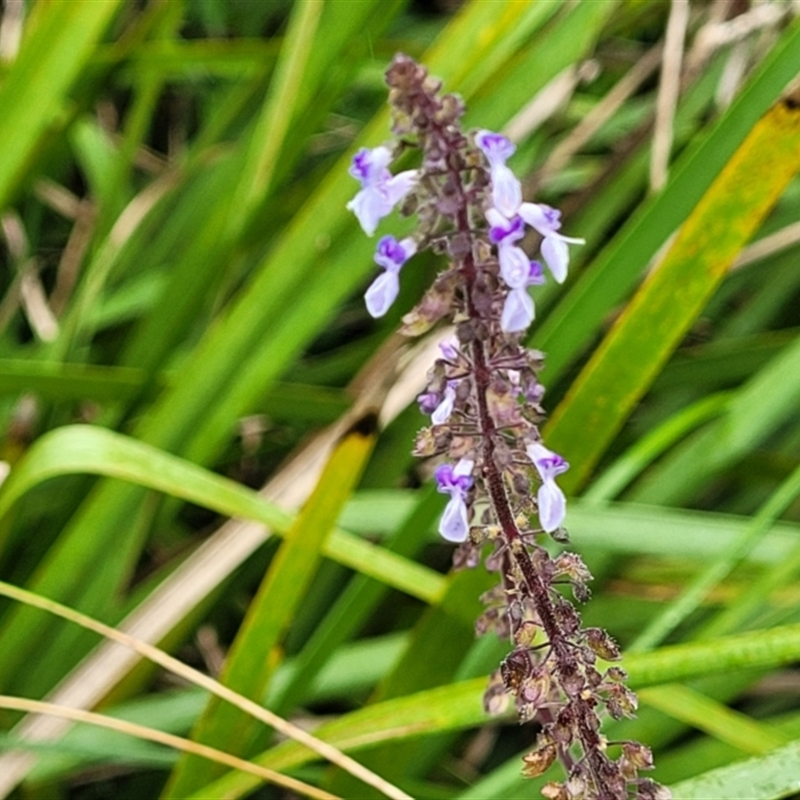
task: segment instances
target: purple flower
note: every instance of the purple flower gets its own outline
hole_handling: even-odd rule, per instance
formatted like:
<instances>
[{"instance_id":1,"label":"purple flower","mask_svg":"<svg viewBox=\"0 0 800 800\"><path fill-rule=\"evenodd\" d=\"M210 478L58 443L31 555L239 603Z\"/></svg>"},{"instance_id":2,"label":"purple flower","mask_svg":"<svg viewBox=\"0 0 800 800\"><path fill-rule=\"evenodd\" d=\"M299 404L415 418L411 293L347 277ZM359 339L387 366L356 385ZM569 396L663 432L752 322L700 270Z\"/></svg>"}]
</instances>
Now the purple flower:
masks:
<instances>
[{"instance_id":1,"label":"purple flower","mask_svg":"<svg viewBox=\"0 0 800 800\"><path fill-rule=\"evenodd\" d=\"M555 477L568 469L569 465L562 457L551 451L537 441L528 445L526 449L527 453L540 475L542 483L537 496L540 522L544 531L550 533L556 530L562 524L566 511L566 502L564 494L555 482Z\"/></svg>"},{"instance_id":2,"label":"purple flower","mask_svg":"<svg viewBox=\"0 0 800 800\"><path fill-rule=\"evenodd\" d=\"M444 359L451 362L456 362L459 357L458 347L459 343L457 337L453 336L447 336L438 345Z\"/></svg>"},{"instance_id":3,"label":"purple flower","mask_svg":"<svg viewBox=\"0 0 800 800\"><path fill-rule=\"evenodd\" d=\"M393 177L388 167L392 157L390 149L381 146L370 150L364 147L356 153L349 171L351 175L360 181L362 187L353 200L347 204L347 208L355 213L363 229L369 236L373 235L380 219L388 215L397 203L405 197L415 184L417 179L417 170L404 171Z\"/></svg>"},{"instance_id":4,"label":"purple flower","mask_svg":"<svg viewBox=\"0 0 800 800\"><path fill-rule=\"evenodd\" d=\"M566 278L569 258L567 243L584 244L585 239L562 236L558 231L561 227L560 212L544 204L526 203L521 204L518 210L519 214L526 223L532 227L544 237L541 248L542 254L553 276L558 283L563 283Z\"/></svg>"},{"instance_id":5,"label":"purple flower","mask_svg":"<svg viewBox=\"0 0 800 800\"><path fill-rule=\"evenodd\" d=\"M366 306L371 316L378 318L384 315L397 297L399 290L399 272L404 263L416 252L416 244L410 237L398 242L392 235L381 237L374 258L377 264L384 268L385 272L376 278L365 293Z\"/></svg>"},{"instance_id":6,"label":"purple flower","mask_svg":"<svg viewBox=\"0 0 800 800\"><path fill-rule=\"evenodd\" d=\"M439 532L446 540L454 542L462 542L466 540L469 530L469 526L465 499L473 483L471 475L474 465L473 460L461 458L454 468L449 464L441 464L435 471L434 475L438 491L450 495L450 500L446 507L439 524Z\"/></svg>"},{"instance_id":7,"label":"purple flower","mask_svg":"<svg viewBox=\"0 0 800 800\"><path fill-rule=\"evenodd\" d=\"M533 301L526 289L528 285L542 285L545 281L541 264L537 261L528 261L528 267L527 274L519 286L513 287L506 298L501 318L501 329L507 333L514 333L526 330L534 319L535 313Z\"/></svg>"},{"instance_id":8,"label":"purple flower","mask_svg":"<svg viewBox=\"0 0 800 800\"><path fill-rule=\"evenodd\" d=\"M435 392L426 392L421 394L417 398L417 402L421 413L428 415L432 414L441 401L441 396Z\"/></svg>"},{"instance_id":9,"label":"purple flower","mask_svg":"<svg viewBox=\"0 0 800 800\"><path fill-rule=\"evenodd\" d=\"M504 281L511 289L525 286L529 270L530 260L525 252L513 243L524 237L524 223L521 217L515 216L510 220L505 219L496 209L492 208L486 212L487 220L490 224L490 240L497 245L500 271Z\"/></svg>"},{"instance_id":10,"label":"purple flower","mask_svg":"<svg viewBox=\"0 0 800 800\"><path fill-rule=\"evenodd\" d=\"M485 130L478 132L475 138L476 144L486 157L490 166L490 174L492 186L492 201L495 208L506 217L510 218L515 215L522 201L522 195L520 182L505 163L508 158L514 153L516 148L505 136Z\"/></svg>"},{"instance_id":11,"label":"purple flower","mask_svg":"<svg viewBox=\"0 0 800 800\"><path fill-rule=\"evenodd\" d=\"M452 380L447 383L443 398L431 415L431 419L434 424L444 424L449 418L453 410L456 397L456 391L457 381Z\"/></svg>"}]
</instances>

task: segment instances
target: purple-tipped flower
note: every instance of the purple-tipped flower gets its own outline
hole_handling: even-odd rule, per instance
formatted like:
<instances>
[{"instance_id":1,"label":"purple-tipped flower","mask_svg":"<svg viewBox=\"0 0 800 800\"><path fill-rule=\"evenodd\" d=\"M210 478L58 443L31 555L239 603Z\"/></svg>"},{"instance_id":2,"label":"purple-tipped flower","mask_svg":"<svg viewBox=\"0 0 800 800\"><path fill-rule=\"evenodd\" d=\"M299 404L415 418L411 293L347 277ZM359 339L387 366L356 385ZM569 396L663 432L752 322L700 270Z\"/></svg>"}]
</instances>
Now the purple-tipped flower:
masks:
<instances>
[{"instance_id":1,"label":"purple-tipped flower","mask_svg":"<svg viewBox=\"0 0 800 800\"><path fill-rule=\"evenodd\" d=\"M545 281L541 264L537 261L529 261L527 276L521 285L512 289L506 297L501 318L501 329L507 333L516 333L526 330L534 319L535 313L534 303L527 290L528 285L542 285Z\"/></svg>"},{"instance_id":2,"label":"purple-tipped flower","mask_svg":"<svg viewBox=\"0 0 800 800\"><path fill-rule=\"evenodd\" d=\"M347 208L353 211L366 234L372 236L376 229L379 221L390 213L396 204L405 197L414 186L417 180L418 170L404 171L393 177L388 167L392 157L389 148L381 146L373 149L362 148L355 154L349 173L359 181L362 187L353 200L347 204Z\"/></svg>"},{"instance_id":3,"label":"purple-tipped flower","mask_svg":"<svg viewBox=\"0 0 800 800\"><path fill-rule=\"evenodd\" d=\"M564 519L566 511L566 502L564 494L555 482L556 476L562 474L569 468L569 464L559 455L551 451L537 441L528 445L526 449L527 453L540 475L542 483L537 495L539 519L544 531L550 533L559 528Z\"/></svg>"},{"instance_id":4,"label":"purple-tipped flower","mask_svg":"<svg viewBox=\"0 0 800 800\"><path fill-rule=\"evenodd\" d=\"M542 254L553 276L558 283L563 283L566 278L569 258L567 243L584 244L585 240L581 238L567 237L557 233L561 226L559 211L544 204L526 203L520 205L518 212L524 221L544 237L541 247Z\"/></svg>"},{"instance_id":5,"label":"purple-tipped flower","mask_svg":"<svg viewBox=\"0 0 800 800\"><path fill-rule=\"evenodd\" d=\"M404 263L416 252L417 247L413 239L407 238L398 242L392 235L381 237L374 258L375 262L386 270L370 286L365 294L366 306L372 317L379 318L385 314L396 298L399 292L399 272Z\"/></svg>"},{"instance_id":6,"label":"purple-tipped flower","mask_svg":"<svg viewBox=\"0 0 800 800\"><path fill-rule=\"evenodd\" d=\"M485 130L477 132L475 139L476 144L486 157L489 163L492 188L492 201L494 206L500 213L509 218L515 215L522 201L522 195L520 182L506 164L506 160L515 152L515 147L506 136Z\"/></svg>"},{"instance_id":7,"label":"purple-tipped flower","mask_svg":"<svg viewBox=\"0 0 800 800\"><path fill-rule=\"evenodd\" d=\"M444 424L449 418L453 410L456 397L456 391L457 381L452 380L447 383L443 398L431 415L431 419L434 424Z\"/></svg>"},{"instance_id":8,"label":"purple-tipped flower","mask_svg":"<svg viewBox=\"0 0 800 800\"><path fill-rule=\"evenodd\" d=\"M524 237L524 223L521 217L515 216L509 221L494 208L490 208L485 215L491 227L489 232L490 240L497 245L501 277L511 289L525 287L529 271L530 260L525 252L514 243Z\"/></svg>"},{"instance_id":9,"label":"purple-tipped flower","mask_svg":"<svg viewBox=\"0 0 800 800\"><path fill-rule=\"evenodd\" d=\"M454 468L451 464L441 464L435 471L434 475L438 491L450 495L450 499L440 521L438 530L445 539L452 542L462 542L467 539L469 528L467 507L465 502L467 494L473 483L471 475L475 461L461 458Z\"/></svg>"}]
</instances>

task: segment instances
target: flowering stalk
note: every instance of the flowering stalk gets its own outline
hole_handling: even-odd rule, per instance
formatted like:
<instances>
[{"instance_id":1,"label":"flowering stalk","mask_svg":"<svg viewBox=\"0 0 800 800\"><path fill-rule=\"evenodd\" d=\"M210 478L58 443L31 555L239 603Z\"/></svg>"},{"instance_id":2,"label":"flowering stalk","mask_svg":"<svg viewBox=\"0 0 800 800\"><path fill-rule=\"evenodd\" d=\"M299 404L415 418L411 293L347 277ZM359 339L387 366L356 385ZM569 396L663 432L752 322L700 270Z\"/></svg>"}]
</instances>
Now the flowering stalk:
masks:
<instances>
[{"instance_id":1,"label":"flowering stalk","mask_svg":"<svg viewBox=\"0 0 800 800\"><path fill-rule=\"evenodd\" d=\"M374 260L385 270L366 292L367 309L375 318L384 315L398 294L400 268L419 250L428 247L447 256L448 264L416 309L404 318L403 334L418 335L446 317L456 324L456 338L443 342L418 405L433 423L418 434L415 455L448 457L433 474L440 492L450 496L438 529L444 538L459 545L454 555L455 566L475 566L489 546L486 567L499 573L500 584L484 596L486 610L476 623L479 634L492 630L511 641L512 650L490 681L484 700L489 711L501 711L512 695L522 721L534 720L541 725L535 749L525 757L524 774L539 776L558 758L568 773L565 782L547 784L542 794L556 799L647 800L670 797L664 788L637 773L653 766L649 748L632 741L609 743L600 731L602 708L616 719L633 715L637 698L623 685L627 675L617 665L599 672L596 659L619 660L618 647L603 629L582 627L578 612L557 587L569 584L577 601L588 600L590 574L578 555L564 551L553 559L539 541L548 535L563 543L566 500L555 479L569 467L564 459L544 446L538 428L544 414L540 404L544 390L537 378L543 356L522 346L521 337L534 319L535 307L527 288L545 282L543 264L531 260L519 244L529 227L541 237L541 254L553 279L566 280L570 245L584 242L561 234L559 212L545 205L523 202L520 183L506 163L515 146L504 136L484 130L467 137L459 127L464 105L456 95L439 95L440 84L408 56L397 55L386 73L397 145L358 151L350 173L363 185L350 205L368 236L399 203L404 214L416 213L420 223L414 235L398 243L391 235L381 238ZM421 167L394 175L388 170L393 157L413 146L422 152Z\"/></svg>"}]
</instances>

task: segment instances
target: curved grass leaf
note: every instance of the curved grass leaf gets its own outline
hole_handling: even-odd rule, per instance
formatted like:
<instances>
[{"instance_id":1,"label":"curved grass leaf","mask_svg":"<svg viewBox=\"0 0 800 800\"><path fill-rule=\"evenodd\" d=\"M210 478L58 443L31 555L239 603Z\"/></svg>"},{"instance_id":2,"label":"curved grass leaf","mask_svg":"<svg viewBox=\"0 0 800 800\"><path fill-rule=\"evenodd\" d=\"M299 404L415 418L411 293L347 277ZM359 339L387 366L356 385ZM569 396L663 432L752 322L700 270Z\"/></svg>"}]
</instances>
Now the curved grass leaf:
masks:
<instances>
[{"instance_id":1,"label":"curved grass leaf","mask_svg":"<svg viewBox=\"0 0 800 800\"><path fill-rule=\"evenodd\" d=\"M369 457L375 438L377 419L370 413L350 429L335 448L312 494L285 535L284 540L254 598L227 656L220 680L241 694L256 699L261 698L280 660L278 649L283 636L305 595L322 559L324 546ZM257 732L249 719L236 709L212 698L192 733L192 740L216 747L224 746L227 752L245 755L252 750ZM179 762L164 792L165 797L185 797L220 774L221 770L216 765L188 756Z\"/></svg>"},{"instance_id":2,"label":"curved grass leaf","mask_svg":"<svg viewBox=\"0 0 800 800\"><path fill-rule=\"evenodd\" d=\"M29 489L47 479L60 475L86 472L114 477L169 494L228 515L259 521L279 533L285 533L292 521L291 516L259 496L257 492L130 438L102 429L86 426L71 426L56 430L38 440L12 472L0 490L0 518ZM409 591L427 602L438 602L445 585L444 579L435 572L336 529L325 546L326 555L344 565L405 591ZM3 637L6 644L16 643L20 648L17 654L21 659L49 628L23 608L11 612L5 620ZM80 579L83 567L74 559L69 570L62 569L55 577L60 578L63 590ZM6 680L14 672L13 659L7 659L0 666L0 678ZM93 557L90 551L81 556L87 559ZM51 556L58 561L57 548Z\"/></svg>"}]
</instances>

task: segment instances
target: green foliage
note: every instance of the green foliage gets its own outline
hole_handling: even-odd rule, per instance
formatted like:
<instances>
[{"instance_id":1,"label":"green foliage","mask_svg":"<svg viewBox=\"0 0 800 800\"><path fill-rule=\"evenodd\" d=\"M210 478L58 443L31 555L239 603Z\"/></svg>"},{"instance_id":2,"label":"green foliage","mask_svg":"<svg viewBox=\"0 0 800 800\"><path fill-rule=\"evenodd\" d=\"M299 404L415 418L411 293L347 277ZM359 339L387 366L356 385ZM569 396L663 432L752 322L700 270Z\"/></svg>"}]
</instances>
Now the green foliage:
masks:
<instances>
[{"instance_id":1,"label":"green foliage","mask_svg":"<svg viewBox=\"0 0 800 800\"><path fill-rule=\"evenodd\" d=\"M511 130L519 146L513 166L527 175L526 196L563 207L567 234L587 237L565 285L543 287L532 343L547 353L547 443L570 459L568 529L596 577L584 617L619 638L632 687L641 689L639 720L608 726L609 739L639 738L654 746L656 771L680 797L785 797L799 786L797 695L781 679L800 656L798 597L800 303L799 102L785 95L800 57L800 27L782 2L762 4L728 23L693 3L676 112L656 121L658 53L671 8L668 3L471 0L454 11L391 0L38 2L26 5L20 28L5 4L0 71L0 463L0 578L163 647L286 717L312 718L316 734L396 785L378 789L332 765L188 684L168 684L153 664L98 644L96 634L7 596L0 608L0 693L85 708L203 742L346 797L535 798L542 782L521 780L518 751L533 744L534 730L506 716L489 721L480 703L486 675L504 655L504 643L472 638L479 593L490 584L483 570L445 575L450 553L434 532L444 502L408 455L414 430L424 422L413 406L428 367L392 334L400 314L418 300L438 265L421 257L404 268L401 312L376 323L360 299L373 270L373 247L344 206L357 189L347 170L353 150L388 138L382 70L398 48L416 56L467 102L469 125ZM175 755L158 745L83 725L53 734L6 708L0 738L0 796L114 796L278 797L253 775ZM351 423L375 408L385 426L368 461L371 441L334 446ZM649 186L651 141L671 129L674 141L665 188ZM117 778L92 768L106 763L123 768Z\"/></svg>"}]
</instances>

